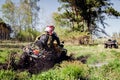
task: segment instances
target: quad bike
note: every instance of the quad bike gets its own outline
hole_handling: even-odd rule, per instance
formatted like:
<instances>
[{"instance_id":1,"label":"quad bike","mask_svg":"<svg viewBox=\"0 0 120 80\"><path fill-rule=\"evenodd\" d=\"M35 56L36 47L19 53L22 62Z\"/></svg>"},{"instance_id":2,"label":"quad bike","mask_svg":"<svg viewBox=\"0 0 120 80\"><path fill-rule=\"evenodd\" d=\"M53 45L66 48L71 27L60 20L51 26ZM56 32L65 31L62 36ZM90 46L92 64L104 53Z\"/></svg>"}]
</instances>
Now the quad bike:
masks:
<instances>
[{"instance_id":1,"label":"quad bike","mask_svg":"<svg viewBox=\"0 0 120 80\"><path fill-rule=\"evenodd\" d=\"M118 44L116 40L107 39L109 40L105 42L104 45L105 48L116 48L117 49L118 48Z\"/></svg>"},{"instance_id":2,"label":"quad bike","mask_svg":"<svg viewBox=\"0 0 120 80\"><path fill-rule=\"evenodd\" d=\"M64 49L64 43L63 41L59 47L57 44L54 44L54 50L53 48L51 49L52 48L45 50L40 50L40 49L36 47L31 44L27 46L26 45L23 49L23 53L20 55L16 53L18 52L12 53L10 53L8 62L4 63L0 63L0 69L2 69L6 70L10 69L18 71L26 71L26 69L29 73L34 74L36 74L49 69L53 67L56 63L59 63L63 61L63 60L67 60L70 59L70 56L67 56L67 51L68 50Z\"/></svg>"},{"instance_id":3,"label":"quad bike","mask_svg":"<svg viewBox=\"0 0 120 80\"><path fill-rule=\"evenodd\" d=\"M34 58L38 58L45 57L45 55L47 55L49 53L55 53L59 55L58 56L62 55L66 55L67 53L67 49L64 49L64 42L61 42L60 46L58 46L55 42L54 44L54 48L50 49L49 47L46 51L45 49L41 50L39 48L32 45L33 43L23 48L23 52L27 54L29 56ZM55 55L56 54L54 54L54 55Z\"/></svg>"},{"instance_id":4,"label":"quad bike","mask_svg":"<svg viewBox=\"0 0 120 80\"><path fill-rule=\"evenodd\" d=\"M38 48L33 47L30 45L23 48L23 54L22 54L18 63L17 66L19 66L19 69L24 69L22 70L26 69L31 73L38 73L38 72L46 70L54 66L54 64L58 63L64 60L67 60L68 58L69 57L65 54L67 54L67 50L65 49L64 48L64 43L62 42L60 46L59 46L55 44L54 45L54 49L43 50L39 50Z\"/></svg>"}]
</instances>

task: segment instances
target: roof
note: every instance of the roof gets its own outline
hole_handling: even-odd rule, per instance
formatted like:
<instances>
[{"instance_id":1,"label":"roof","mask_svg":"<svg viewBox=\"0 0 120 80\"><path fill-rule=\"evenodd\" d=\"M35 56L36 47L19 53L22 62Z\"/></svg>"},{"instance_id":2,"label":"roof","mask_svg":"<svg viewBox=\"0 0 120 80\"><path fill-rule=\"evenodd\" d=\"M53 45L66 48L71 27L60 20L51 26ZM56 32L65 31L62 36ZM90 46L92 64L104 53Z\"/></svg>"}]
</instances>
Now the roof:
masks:
<instances>
[{"instance_id":1,"label":"roof","mask_svg":"<svg viewBox=\"0 0 120 80\"><path fill-rule=\"evenodd\" d=\"M6 27L9 31L10 30L11 33L13 31L10 25L2 22L0 24L1 24L5 25L2 27Z\"/></svg>"}]
</instances>

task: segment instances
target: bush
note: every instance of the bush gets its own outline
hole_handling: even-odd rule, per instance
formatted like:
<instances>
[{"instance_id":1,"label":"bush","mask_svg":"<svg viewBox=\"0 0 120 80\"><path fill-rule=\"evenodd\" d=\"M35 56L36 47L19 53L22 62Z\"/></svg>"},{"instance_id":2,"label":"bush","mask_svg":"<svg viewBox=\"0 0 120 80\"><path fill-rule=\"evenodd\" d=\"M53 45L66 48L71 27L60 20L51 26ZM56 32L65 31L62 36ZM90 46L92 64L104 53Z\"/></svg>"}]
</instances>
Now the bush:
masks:
<instances>
[{"instance_id":1,"label":"bush","mask_svg":"<svg viewBox=\"0 0 120 80\"><path fill-rule=\"evenodd\" d=\"M36 31L38 30L33 30L30 28L26 30L23 30L17 34L16 38L18 39L16 40L23 41L34 41L39 34L40 36L40 32Z\"/></svg>"},{"instance_id":2,"label":"bush","mask_svg":"<svg viewBox=\"0 0 120 80\"><path fill-rule=\"evenodd\" d=\"M89 67L88 69L87 65L80 63L82 62L77 61L74 61L70 62L63 62L61 65L60 72L60 76L64 78L66 80L66 79L69 80L76 80L81 79L79 80L83 79L87 79L87 77L89 74Z\"/></svg>"}]
</instances>

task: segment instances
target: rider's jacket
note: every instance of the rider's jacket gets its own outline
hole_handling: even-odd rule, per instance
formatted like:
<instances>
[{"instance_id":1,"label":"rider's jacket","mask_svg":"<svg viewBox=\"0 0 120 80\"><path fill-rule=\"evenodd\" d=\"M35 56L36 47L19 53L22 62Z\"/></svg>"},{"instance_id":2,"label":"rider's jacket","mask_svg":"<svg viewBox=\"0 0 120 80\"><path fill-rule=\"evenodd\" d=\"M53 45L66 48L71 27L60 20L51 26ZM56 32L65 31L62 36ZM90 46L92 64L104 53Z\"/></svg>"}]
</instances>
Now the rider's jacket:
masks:
<instances>
[{"instance_id":1,"label":"rider's jacket","mask_svg":"<svg viewBox=\"0 0 120 80\"><path fill-rule=\"evenodd\" d=\"M41 49L45 49L49 47L52 48L53 46L54 41L56 41L58 46L59 44L60 46L60 41L58 36L57 36L55 32L54 31L52 35L44 34L43 33L40 37L39 36L35 42L35 46L36 45Z\"/></svg>"}]
</instances>

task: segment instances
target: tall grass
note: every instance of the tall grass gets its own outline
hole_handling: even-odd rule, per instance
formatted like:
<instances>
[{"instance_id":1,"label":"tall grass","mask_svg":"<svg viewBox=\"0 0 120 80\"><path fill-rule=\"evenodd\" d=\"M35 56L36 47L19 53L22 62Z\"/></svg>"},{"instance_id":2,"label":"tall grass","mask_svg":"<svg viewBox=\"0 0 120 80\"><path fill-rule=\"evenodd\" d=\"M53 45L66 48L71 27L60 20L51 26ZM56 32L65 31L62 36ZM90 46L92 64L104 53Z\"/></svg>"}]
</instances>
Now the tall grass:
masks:
<instances>
[{"instance_id":1,"label":"tall grass","mask_svg":"<svg viewBox=\"0 0 120 80\"><path fill-rule=\"evenodd\" d=\"M10 52L8 50L2 51L4 50L0 50L0 62L4 63L7 59Z\"/></svg>"},{"instance_id":2,"label":"tall grass","mask_svg":"<svg viewBox=\"0 0 120 80\"><path fill-rule=\"evenodd\" d=\"M26 72L21 72L17 73L11 70L5 70L7 71L3 70L0 70L0 80L29 80L30 78L28 73Z\"/></svg>"},{"instance_id":3,"label":"tall grass","mask_svg":"<svg viewBox=\"0 0 120 80\"><path fill-rule=\"evenodd\" d=\"M4 71L5 70L0 70L0 80L14 80L15 78L15 72L9 71L10 70Z\"/></svg>"},{"instance_id":4,"label":"tall grass","mask_svg":"<svg viewBox=\"0 0 120 80\"><path fill-rule=\"evenodd\" d=\"M64 62L59 66L61 67L55 67L57 68L47 71L49 72L44 72L38 75L33 75L31 79L29 80L36 80L36 78L40 80L76 80L81 79L79 80L84 79L84 80L88 78L87 77L89 73L89 68L85 65L77 61L72 61L74 62Z\"/></svg>"},{"instance_id":5,"label":"tall grass","mask_svg":"<svg viewBox=\"0 0 120 80\"><path fill-rule=\"evenodd\" d=\"M113 62L111 62L107 65L105 65L99 68L91 68L90 79L91 80L120 80L120 76L119 78L120 72L120 63L118 59L114 59L116 60L113 60Z\"/></svg>"},{"instance_id":6,"label":"tall grass","mask_svg":"<svg viewBox=\"0 0 120 80\"><path fill-rule=\"evenodd\" d=\"M8 61L9 57L10 57L10 53L14 53L17 52L18 54L22 54L22 49L21 48L17 49L12 48L14 49L5 48L1 48L3 49L0 49L0 63L6 63L4 62Z\"/></svg>"}]
</instances>

